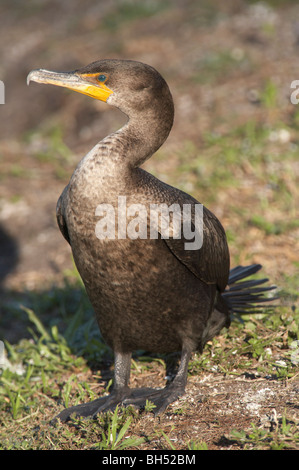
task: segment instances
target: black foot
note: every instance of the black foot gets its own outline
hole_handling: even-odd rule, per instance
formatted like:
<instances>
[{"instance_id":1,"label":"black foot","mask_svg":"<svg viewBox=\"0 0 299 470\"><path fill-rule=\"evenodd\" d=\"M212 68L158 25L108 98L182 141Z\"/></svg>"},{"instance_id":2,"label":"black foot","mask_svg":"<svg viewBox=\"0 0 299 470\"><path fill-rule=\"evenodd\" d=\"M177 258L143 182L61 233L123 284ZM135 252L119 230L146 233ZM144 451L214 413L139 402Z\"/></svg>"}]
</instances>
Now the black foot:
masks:
<instances>
[{"instance_id":1,"label":"black foot","mask_svg":"<svg viewBox=\"0 0 299 470\"><path fill-rule=\"evenodd\" d=\"M181 396L186 392L183 386L172 383L168 386L162 389L149 389L151 388L136 389L132 390L131 395L123 401L123 405L128 406L133 406L140 409L144 408L146 405L146 401L150 402L155 406L152 411L154 414L156 416L162 413L166 410L167 406L177 400Z\"/></svg>"},{"instance_id":2,"label":"black foot","mask_svg":"<svg viewBox=\"0 0 299 470\"><path fill-rule=\"evenodd\" d=\"M131 392L130 388L125 390L120 393L113 392L109 395L104 397L99 398L90 402L68 408L64 410L55 417L51 422L53 425L58 419L62 422L66 422L70 420L72 415L76 417L95 417L99 412L113 411L118 404L122 404L123 400L129 397Z\"/></svg>"},{"instance_id":3,"label":"black foot","mask_svg":"<svg viewBox=\"0 0 299 470\"><path fill-rule=\"evenodd\" d=\"M62 422L66 422L70 420L72 415L76 417L94 417L99 413L115 409L118 404L125 406L132 406L139 409L143 409L146 405L147 400L155 405L153 411L154 415L161 414L167 407L171 403L177 400L180 396L184 394L184 387L180 386L175 386L171 384L163 389L155 389L145 388L128 390L120 395L112 392L109 396L99 398L91 402L71 407L64 410L55 417L51 422L53 425L58 419Z\"/></svg>"},{"instance_id":4,"label":"black foot","mask_svg":"<svg viewBox=\"0 0 299 470\"><path fill-rule=\"evenodd\" d=\"M105 400L106 402L106 397L103 397L90 402L75 406L70 407L65 409L61 412L54 418L51 420L51 424L55 424L59 420L62 422L66 422L70 420L72 415L76 417L91 417L95 415L98 409Z\"/></svg>"}]
</instances>

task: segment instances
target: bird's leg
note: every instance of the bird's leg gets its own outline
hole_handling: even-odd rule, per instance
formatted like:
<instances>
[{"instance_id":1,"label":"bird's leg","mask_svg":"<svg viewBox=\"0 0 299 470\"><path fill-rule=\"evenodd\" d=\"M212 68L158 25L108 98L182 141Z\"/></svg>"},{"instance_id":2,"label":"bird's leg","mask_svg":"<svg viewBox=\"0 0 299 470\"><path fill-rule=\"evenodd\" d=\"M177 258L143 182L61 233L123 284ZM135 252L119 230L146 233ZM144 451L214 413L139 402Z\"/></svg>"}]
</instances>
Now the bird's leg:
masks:
<instances>
[{"instance_id":1,"label":"bird's leg","mask_svg":"<svg viewBox=\"0 0 299 470\"><path fill-rule=\"evenodd\" d=\"M174 387L181 388L183 392L184 393L187 382L188 368L189 362L191 355L191 351L187 350L183 350L181 356L181 360L179 368L177 373L171 385L169 386L173 385Z\"/></svg>"},{"instance_id":2,"label":"bird's leg","mask_svg":"<svg viewBox=\"0 0 299 470\"><path fill-rule=\"evenodd\" d=\"M99 405L98 409L95 411L94 416L102 411L113 410L117 405L122 403L125 399L129 397L131 393L131 391L128 385L130 377L131 359L131 353L121 353L115 352L114 367L114 379L113 386L112 390L110 394L106 399L105 403Z\"/></svg>"},{"instance_id":3,"label":"bird's leg","mask_svg":"<svg viewBox=\"0 0 299 470\"><path fill-rule=\"evenodd\" d=\"M156 408L154 411L155 414L160 414L166 409L168 405L176 400L185 393L185 389L187 381L188 370L188 366L191 354L190 350L183 350L181 356L181 360L179 368L177 373L173 381L169 385L165 387L157 401Z\"/></svg>"},{"instance_id":4,"label":"bird's leg","mask_svg":"<svg viewBox=\"0 0 299 470\"><path fill-rule=\"evenodd\" d=\"M113 410L116 408L117 404L121 404L124 399L130 397L131 391L128 385L130 375L131 357L131 353L115 353L114 382L111 393L107 396L101 397L88 403L83 404L71 407L64 410L53 419L53 424L58 418L63 422L68 421L71 417L73 415L77 417L93 417L99 413L104 411Z\"/></svg>"},{"instance_id":5,"label":"bird's leg","mask_svg":"<svg viewBox=\"0 0 299 470\"><path fill-rule=\"evenodd\" d=\"M185 387L187 382L188 364L190 359L191 353L188 349L183 349L179 368L173 381L163 389L140 388L136 389L130 389L128 385L130 376L131 353L115 353L114 384L110 395L99 398L91 402L71 407L62 411L53 421L54 423L58 418L63 422L68 421L72 415L86 417L94 417L99 413L115 409L118 404L140 408L144 408L147 400L153 403L155 407L153 411L155 415L162 413L168 405L176 400L185 393Z\"/></svg>"},{"instance_id":6,"label":"bird's leg","mask_svg":"<svg viewBox=\"0 0 299 470\"><path fill-rule=\"evenodd\" d=\"M187 382L188 364L190 359L191 353L188 349L183 349L181 356L181 361L176 375L173 381L163 389L154 390L152 389L140 389L132 390L131 396L123 401L123 405L132 405L138 407L144 407L147 399L155 405L153 412L156 416L164 411L168 405L176 400L185 393L185 387Z\"/></svg>"}]
</instances>

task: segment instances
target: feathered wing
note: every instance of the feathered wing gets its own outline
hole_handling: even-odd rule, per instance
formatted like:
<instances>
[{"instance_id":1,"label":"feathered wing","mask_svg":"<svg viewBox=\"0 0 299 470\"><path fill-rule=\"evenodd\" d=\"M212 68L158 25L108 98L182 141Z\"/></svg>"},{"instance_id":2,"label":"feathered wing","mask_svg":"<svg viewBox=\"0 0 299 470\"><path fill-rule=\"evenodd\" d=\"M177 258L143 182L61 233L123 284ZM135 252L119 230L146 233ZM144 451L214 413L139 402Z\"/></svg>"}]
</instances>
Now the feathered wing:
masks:
<instances>
[{"instance_id":1,"label":"feathered wing","mask_svg":"<svg viewBox=\"0 0 299 470\"><path fill-rule=\"evenodd\" d=\"M207 209L203 206L203 221L202 244L201 248L193 250L186 249L185 244L190 242L184 236L180 239L169 238L164 240L170 250L194 275L207 284L216 284L221 293L228 284L229 270L229 252L225 232L219 220ZM193 231L197 228L193 219L192 223Z\"/></svg>"},{"instance_id":2,"label":"feathered wing","mask_svg":"<svg viewBox=\"0 0 299 470\"><path fill-rule=\"evenodd\" d=\"M188 239L184 236L184 229L182 225L179 238L171 237L163 237L162 230L158 229L161 237L164 241L173 255L183 264L199 279L207 284L215 284L221 293L228 284L230 260L228 247L225 232L220 222L215 215L202 205L195 198L184 192L161 181L152 175L142 169L138 168L135 174L136 182L136 187L139 187L140 192L144 191L145 201L152 200L152 202L158 205L165 204L170 210L171 206L175 204L179 206L182 214L184 211L184 206L190 206L191 232L193 233L198 229L197 225L196 208L197 205L202 207L202 246L198 249L186 249L192 240ZM183 216L182 224L184 223L184 216Z\"/></svg>"}]
</instances>

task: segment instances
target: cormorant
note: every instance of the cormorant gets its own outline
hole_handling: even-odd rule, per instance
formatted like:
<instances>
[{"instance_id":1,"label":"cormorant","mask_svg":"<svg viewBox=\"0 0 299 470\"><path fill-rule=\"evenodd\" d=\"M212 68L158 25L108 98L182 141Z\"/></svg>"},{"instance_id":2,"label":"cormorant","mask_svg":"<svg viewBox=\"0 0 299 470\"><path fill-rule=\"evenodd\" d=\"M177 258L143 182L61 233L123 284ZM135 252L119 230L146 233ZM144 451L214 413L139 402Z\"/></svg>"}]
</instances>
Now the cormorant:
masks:
<instances>
[{"instance_id":1,"label":"cormorant","mask_svg":"<svg viewBox=\"0 0 299 470\"><path fill-rule=\"evenodd\" d=\"M185 192L164 183L140 167L165 141L172 127L174 114L174 105L167 83L153 67L136 61L107 59L94 62L73 72L61 73L40 69L31 71L26 80L66 87L119 108L129 119L124 126L101 141L80 161L57 203L57 221L62 234L71 246L74 259L95 312L101 334L114 353L114 385L109 396L63 410L57 417L66 422L73 413L79 416L93 416L100 412L115 408L117 404L143 406L147 399L155 404L155 415L165 410L168 405L184 393L187 380L188 362L193 351L202 351L207 341L213 338L224 326L229 327L231 313L251 311L257 303L267 300L262 294L272 287L256 287L266 279L237 282L259 270L261 265L238 267L230 271L229 252L225 232L216 216ZM129 388L131 355L136 349L159 353L181 352L180 365L173 381L161 390ZM148 215L155 217L161 208L154 231ZM168 232L163 229L165 221L169 221ZM184 214L183 220L175 217Z\"/></svg>"}]
</instances>

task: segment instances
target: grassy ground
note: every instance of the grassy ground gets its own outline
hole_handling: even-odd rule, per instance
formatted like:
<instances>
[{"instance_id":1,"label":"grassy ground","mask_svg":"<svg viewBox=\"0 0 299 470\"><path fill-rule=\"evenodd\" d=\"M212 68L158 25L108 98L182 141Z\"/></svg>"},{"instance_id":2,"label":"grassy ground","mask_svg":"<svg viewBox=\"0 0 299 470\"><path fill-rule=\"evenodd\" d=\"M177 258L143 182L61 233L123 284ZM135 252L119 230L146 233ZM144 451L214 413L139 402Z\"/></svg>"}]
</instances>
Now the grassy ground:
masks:
<instances>
[{"instance_id":1,"label":"grassy ground","mask_svg":"<svg viewBox=\"0 0 299 470\"><path fill-rule=\"evenodd\" d=\"M172 406L163 418L154 420L149 410L139 413L131 409L121 410L87 421L74 420L73 424L49 426L49 421L63 407L93 399L110 387L111 371L109 365L111 357L94 324L94 318L81 284L73 285L33 295L25 301L35 306L35 311L23 306L23 311L28 320L29 335L14 345L6 344L9 362L2 373L0 393L1 400L0 413L1 418L0 439L2 449L125 449L131 447L141 449L199 449L219 448L298 449L299 442L296 387L292 386L298 377L299 345L299 312L286 307L279 307L277 314L251 318L243 324L234 322L232 327L210 343L202 356L195 355L190 363L187 396ZM263 393L272 396L275 406L266 407L268 414L261 426L252 421L244 429L236 424L227 433L221 434L221 414L210 423L220 430L217 443L203 441L204 432L178 433L186 419L192 429L194 424L190 418L192 413L198 414L201 407L223 406L223 399L229 404L245 381L255 382L255 398L243 402L242 406L259 408L262 404ZM135 356L132 366L132 382L149 379L163 381L163 357L145 357L140 354ZM294 293L285 291L283 295L286 300L294 297ZM206 386L204 378L215 384L216 389ZM225 386L225 394L220 388L221 381ZM46 325L42 323L41 317L47 318ZM98 370L100 364L104 374ZM201 377L202 384L197 383ZM260 393L261 402L257 397Z\"/></svg>"},{"instance_id":2,"label":"grassy ground","mask_svg":"<svg viewBox=\"0 0 299 470\"><path fill-rule=\"evenodd\" d=\"M296 79L297 33L289 25L297 13L296 2L269 2L267 8L255 2L188 2L182 10L179 2L147 2L135 9L133 2L105 2L105 12L90 0L63 14L44 1L44 10L34 4L12 10L9 2L3 2L1 15L7 19L0 32L0 47L9 33L6 29L11 23L16 25L9 38L14 50L4 49L0 72L4 70L8 104L1 108L0 151L1 175L0 199L1 277L0 338L5 343L5 366L0 373L0 449L299 449L298 368L299 361L298 252L299 111L289 100L291 80ZM49 421L66 406L87 401L107 392L111 384L113 358L98 332L90 305L73 266L69 250L57 229L54 215L56 201L79 159L98 139L120 125L122 118L115 112L78 96L36 87L25 91L22 85L30 69L41 67L69 69L103 56L132 58L150 63L162 71L170 84L176 104L176 120L170 139L144 167L159 178L190 193L217 215L227 231L232 265L262 263L264 275L277 285L280 297L274 314L253 316L237 322L207 345L202 356L195 354L190 363L186 395L173 405L160 418L154 418L149 408L141 413L128 409L101 416L93 421L75 421L69 425L49 426ZM164 357L150 356L137 352L132 363L132 386L165 386ZM48 27L50 17L56 29ZM20 56L26 67L20 69Z\"/></svg>"},{"instance_id":3,"label":"grassy ground","mask_svg":"<svg viewBox=\"0 0 299 470\"><path fill-rule=\"evenodd\" d=\"M81 288L67 288L45 293L38 299L34 299L37 311L57 314L46 328L34 311L25 307L24 312L28 315L30 336L13 346L6 343L9 359L8 368L2 372L0 393L1 399L0 415L1 419L0 440L2 449L125 449L131 447L141 449L198 449L213 448L298 449L299 443L297 404L297 390L292 386L298 376L298 329L299 311L291 315L288 308L281 307L275 315L258 319L252 318L244 324L237 323L208 345L203 356L194 356L190 366L187 396L171 407L163 418L155 420L147 409L140 414L130 408L98 417L95 421L75 421L70 425L57 425L49 428L49 420L63 407L93 399L107 390L111 373L108 365L111 359L107 350L94 326L93 317ZM265 393L273 398L274 406L266 406L268 414L261 426L254 419L243 428L236 424L226 433L221 433L221 414L210 423L218 430L218 441L208 443L209 433L196 431L190 415L197 415L201 407L223 406L223 400L230 403L241 384L239 380L255 382L255 398L243 402L243 406L261 407L256 395ZM163 358L150 358L136 355L132 365L132 382L149 378L163 380ZM78 302L63 334L59 332L57 326L75 296ZM215 381L216 393L203 383L198 385L198 378ZM180 433L186 419L193 433ZM93 367L100 364L105 372L104 377ZM220 390L221 380L225 385L225 393ZM279 388L279 399L275 390ZM260 390L260 381L264 384Z\"/></svg>"}]
</instances>

